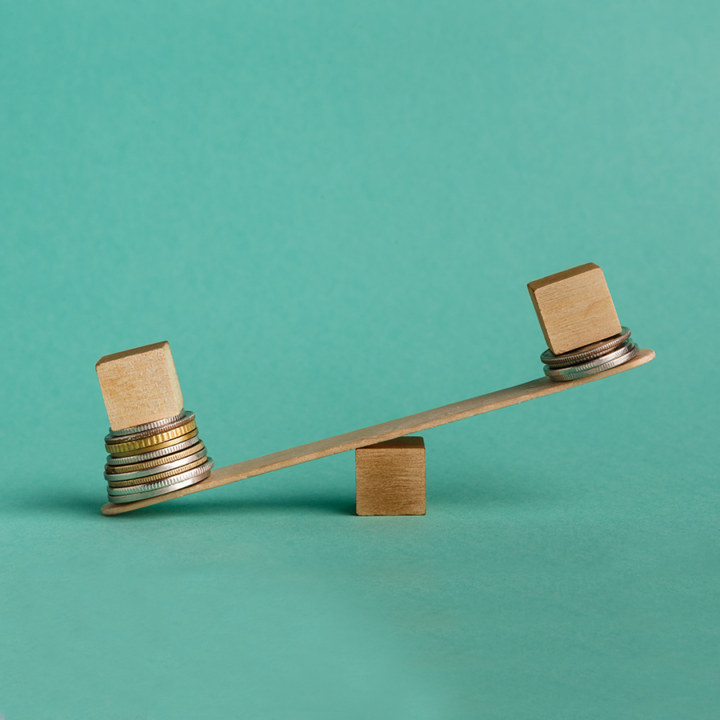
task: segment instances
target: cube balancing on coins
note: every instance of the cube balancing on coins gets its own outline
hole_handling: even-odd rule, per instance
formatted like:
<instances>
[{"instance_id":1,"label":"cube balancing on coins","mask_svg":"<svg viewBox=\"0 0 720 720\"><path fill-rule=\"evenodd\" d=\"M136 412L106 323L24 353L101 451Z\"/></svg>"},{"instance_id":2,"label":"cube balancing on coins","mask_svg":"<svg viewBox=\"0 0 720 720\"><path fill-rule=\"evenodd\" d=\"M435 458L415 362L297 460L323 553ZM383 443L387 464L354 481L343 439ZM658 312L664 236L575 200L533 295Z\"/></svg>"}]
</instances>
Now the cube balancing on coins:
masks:
<instances>
[{"instance_id":1,"label":"cube balancing on coins","mask_svg":"<svg viewBox=\"0 0 720 720\"><path fill-rule=\"evenodd\" d=\"M621 326L601 268L592 262L529 283L528 288L549 349L556 356L621 333Z\"/></svg>"},{"instance_id":2,"label":"cube balancing on coins","mask_svg":"<svg viewBox=\"0 0 720 720\"><path fill-rule=\"evenodd\" d=\"M105 471L109 500L114 503L128 503L172 492L202 481L209 476L213 463L199 437L194 414L184 410L182 395L169 344L162 342L102 357L95 365L110 423L110 433L104 438L108 456Z\"/></svg>"},{"instance_id":3,"label":"cube balancing on coins","mask_svg":"<svg viewBox=\"0 0 720 720\"><path fill-rule=\"evenodd\" d=\"M528 289L549 349L541 354L546 376L555 381L569 381L596 374L628 362L638 354L639 349L630 338L630 330L621 326L601 268L592 262L528 283Z\"/></svg>"}]
</instances>

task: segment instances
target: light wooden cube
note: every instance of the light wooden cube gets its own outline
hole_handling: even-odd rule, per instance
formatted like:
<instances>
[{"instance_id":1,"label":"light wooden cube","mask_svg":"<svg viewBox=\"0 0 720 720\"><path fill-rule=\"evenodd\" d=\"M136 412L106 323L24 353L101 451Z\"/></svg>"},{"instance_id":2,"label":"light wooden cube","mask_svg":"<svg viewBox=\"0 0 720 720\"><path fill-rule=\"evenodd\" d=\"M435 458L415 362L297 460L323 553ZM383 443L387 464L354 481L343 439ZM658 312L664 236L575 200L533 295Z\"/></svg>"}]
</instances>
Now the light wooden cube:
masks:
<instances>
[{"instance_id":1,"label":"light wooden cube","mask_svg":"<svg viewBox=\"0 0 720 720\"><path fill-rule=\"evenodd\" d=\"M96 368L112 431L136 426L177 415L183 411L183 399L169 343L161 342L106 356L97 361Z\"/></svg>"},{"instance_id":2,"label":"light wooden cube","mask_svg":"<svg viewBox=\"0 0 720 720\"><path fill-rule=\"evenodd\" d=\"M601 268L592 262L528 283L528 289L549 349L557 355L569 352L620 333L621 326Z\"/></svg>"},{"instance_id":3,"label":"light wooden cube","mask_svg":"<svg viewBox=\"0 0 720 720\"><path fill-rule=\"evenodd\" d=\"M356 513L361 516L378 515L424 515L426 510L425 461L425 448L423 438L414 436L400 438L356 449Z\"/></svg>"}]
</instances>

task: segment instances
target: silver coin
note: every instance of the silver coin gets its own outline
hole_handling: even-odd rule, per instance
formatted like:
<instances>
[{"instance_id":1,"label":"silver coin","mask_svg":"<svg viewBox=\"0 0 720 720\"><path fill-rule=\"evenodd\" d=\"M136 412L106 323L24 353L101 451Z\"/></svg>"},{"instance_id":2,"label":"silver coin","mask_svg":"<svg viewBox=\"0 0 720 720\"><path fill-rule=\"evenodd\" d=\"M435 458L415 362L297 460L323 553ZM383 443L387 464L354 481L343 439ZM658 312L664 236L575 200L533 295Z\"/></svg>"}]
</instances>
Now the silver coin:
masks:
<instances>
[{"instance_id":1,"label":"silver coin","mask_svg":"<svg viewBox=\"0 0 720 720\"><path fill-rule=\"evenodd\" d=\"M139 462L143 462L175 453L190 447L200 442L199 434L193 437L173 445L153 451L131 456L121 457L116 457L112 455L108 455L106 461L108 465L120 465L133 464Z\"/></svg>"},{"instance_id":2,"label":"silver coin","mask_svg":"<svg viewBox=\"0 0 720 720\"><path fill-rule=\"evenodd\" d=\"M623 355L630 351L631 347L634 343L629 339L619 347L612 351L584 363L562 368L547 368L555 375L569 375L586 370L614 359Z\"/></svg>"},{"instance_id":3,"label":"silver coin","mask_svg":"<svg viewBox=\"0 0 720 720\"><path fill-rule=\"evenodd\" d=\"M628 350L621 355L610 360L607 360L601 364L592 366L582 370L577 370L572 373L563 373L562 370L555 369L545 366L545 373L552 381L570 381L597 374L621 365L631 360L638 354L639 350L638 346L631 342Z\"/></svg>"},{"instance_id":4,"label":"silver coin","mask_svg":"<svg viewBox=\"0 0 720 720\"><path fill-rule=\"evenodd\" d=\"M122 482L150 476L178 468L180 468L207 455L207 449L204 448L198 452L183 458L144 470L125 473L111 473L113 474L104 473L105 480L109 482Z\"/></svg>"},{"instance_id":5,"label":"silver coin","mask_svg":"<svg viewBox=\"0 0 720 720\"><path fill-rule=\"evenodd\" d=\"M603 355L619 346L630 338L631 331L623 326L620 334L608 339L587 345L575 351L559 355L555 355L548 349L543 352L541 356L542 362L552 367L565 367L581 363Z\"/></svg>"},{"instance_id":6,"label":"silver coin","mask_svg":"<svg viewBox=\"0 0 720 720\"><path fill-rule=\"evenodd\" d=\"M151 492L204 475L210 471L214 464L212 458L208 458L206 463L193 469L162 480L124 488L108 488L108 496L114 503L117 497L126 497L130 495L136 496L133 499L141 499L139 496L151 497L145 494Z\"/></svg>"},{"instance_id":7,"label":"silver coin","mask_svg":"<svg viewBox=\"0 0 720 720\"><path fill-rule=\"evenodd\" d=\"M180 482L154 490L122 496L112 495L108 494L108 498L111 503L118 504L129 503L162 495L196 484L206 479L210 474L210 469L203 474L197 477L190 478Z\"/></svg>"},{"instance_id":8,"label":"silver coin","mask_svg":"<svg viewBox=\"0 0 720 720\"><path fill-rule=\"evenodd\" d=\"M120 437L111 435L105 435L105 443L110 445L121 444L152 436L159 433L168 431L184 425L191 422L195 418L195 414L190 411L186 411L181 419L158 428L149 429L144 431L131 434Z\"/></svg>"},{"instance_id":9,"label":"silver coin","mask_svg":"<svg viewBox=\"0 0 720 720\"><path fill-rule=\"evenodd\" d=\"M183 473L186 473L206 463L207 459L205 456L192 463L163 473L157 474L147 477L143 477L138 479L119 482L108 481L108 492L112 493L119 492L119 488L129 491L141 486L146 486L150 483L157 485L162 481L172 482L174 478Z\"/></svg>"},{"instance_id":10,"label":"silver coin","mask_svg":"<svg viewBox=\"0 0 720 720\"><path fill-rule=\"evenodd\" d=\"M154 421L140 425L118 430L112 430L110 427L109 434L114 437L129 435L163 427L168 424L181 420L185 414L184 409L181 413L175 416Z\"/></svg>"}]
</instances>

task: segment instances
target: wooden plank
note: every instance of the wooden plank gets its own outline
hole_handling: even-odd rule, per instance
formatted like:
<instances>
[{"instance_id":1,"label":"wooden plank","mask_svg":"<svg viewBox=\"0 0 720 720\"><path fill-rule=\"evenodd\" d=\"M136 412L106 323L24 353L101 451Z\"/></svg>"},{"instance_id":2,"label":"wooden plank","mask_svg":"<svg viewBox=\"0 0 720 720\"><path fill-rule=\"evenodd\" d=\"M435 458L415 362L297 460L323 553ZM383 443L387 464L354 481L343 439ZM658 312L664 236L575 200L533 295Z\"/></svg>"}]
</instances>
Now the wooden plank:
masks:
<instances>
[{"instance_id":1,"label":"wooden plank","mask_svg":"<svg viewBox=\"0 0 720 720\"><path fill-rule=\"evenodd\" d=\"M632 360L620 366L592 376L568 382L554 382L544 377L513 387L384 423L246 461L214 470L207 479L196 485L157 497L126 504L108 503L101 508L104 515L120 514L172 499L181 497L284 468L411 434L559 392L618 374L650 362L656 356L652 350L644 349Z\"/></svg>"}]
</instances>

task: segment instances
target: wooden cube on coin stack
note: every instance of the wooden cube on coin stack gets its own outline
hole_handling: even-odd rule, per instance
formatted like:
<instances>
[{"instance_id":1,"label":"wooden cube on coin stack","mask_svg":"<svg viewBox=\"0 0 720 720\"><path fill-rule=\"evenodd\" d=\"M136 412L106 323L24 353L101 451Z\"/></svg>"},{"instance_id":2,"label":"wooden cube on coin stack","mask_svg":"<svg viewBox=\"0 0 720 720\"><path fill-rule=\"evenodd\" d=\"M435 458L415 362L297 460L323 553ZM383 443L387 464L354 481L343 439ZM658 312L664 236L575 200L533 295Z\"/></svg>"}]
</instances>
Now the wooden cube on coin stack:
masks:
<instances>
[{"instance_id":1,"label":"wooden cube on coin stack","mask_svg":"<svg viewBox=\"0 0 720 720\"><path fill-rule=\"evenodd\" d=\"M105 447L108 453L104 476L108 484L108 498L113 503L128 503L164 494L198 483L209 476L213 463L198 433L194 413L184 410L182 395L169 344L162 342L103 357L95 365L110 423L110 432L105 438Z\"/></svg>"},{"instance_id":2,"label":"wooden cube on coin stack","mask_svg":"<svg viewBox=\"0 0 720 720\"><path fill-rule=\"evenodd\" d=\"M528 289L549 348L541 354L545 374L554 381L569 381L596 374L620 365L634 358L640 352L637 346L630 338L630 329L621 326L601 268L592 262L528 283Z\"/></svg>"}]
</instances>

